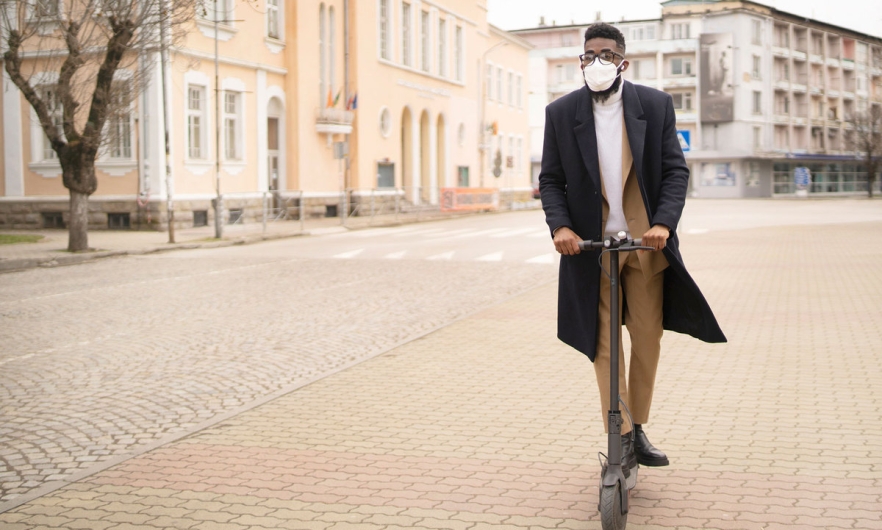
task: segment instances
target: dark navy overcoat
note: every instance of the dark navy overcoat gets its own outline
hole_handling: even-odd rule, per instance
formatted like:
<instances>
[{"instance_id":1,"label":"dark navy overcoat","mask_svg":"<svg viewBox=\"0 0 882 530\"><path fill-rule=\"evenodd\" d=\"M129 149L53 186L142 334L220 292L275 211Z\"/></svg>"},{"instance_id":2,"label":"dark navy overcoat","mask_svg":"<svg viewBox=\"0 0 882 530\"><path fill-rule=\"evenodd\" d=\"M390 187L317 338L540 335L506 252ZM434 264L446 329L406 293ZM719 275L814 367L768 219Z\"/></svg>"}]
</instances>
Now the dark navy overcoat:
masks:
<instances>
[{"instance_id":1,"label":"dark navy overcoat","mask_svg":"<svg viewBox=\"0 0 882 530\"><path fill-rule=\"evenodd\" d=\"M650 224L661 224L673 229L664 252L669 264L664 279L663 323L665 329L686 334L707 342L726 342L725 337L701 291L688 273L681 257L676 229L685 203L689 172L676 132L676 119L671 96L658 90L624 81L622 85L625 126L640 189ZM603 202L592 102L588 89L584 87L547 105L543 152L539 177L540 194L548 225L552 233L557 227L568 226L583 239L601 240ZM594 360L597 337L596 327L599 298L600 270L597 251L561 257L559 276L558 317L558 338Z\"/></svg>"}]
</instances>

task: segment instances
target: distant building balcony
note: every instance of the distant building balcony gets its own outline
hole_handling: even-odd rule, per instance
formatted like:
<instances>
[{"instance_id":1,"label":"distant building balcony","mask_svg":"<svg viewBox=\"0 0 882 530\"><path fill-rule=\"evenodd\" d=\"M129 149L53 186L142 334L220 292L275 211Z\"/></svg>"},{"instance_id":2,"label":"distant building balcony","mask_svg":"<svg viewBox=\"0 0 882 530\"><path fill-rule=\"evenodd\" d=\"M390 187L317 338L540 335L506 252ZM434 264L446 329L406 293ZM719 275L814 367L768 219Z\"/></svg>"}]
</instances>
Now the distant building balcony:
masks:
<instances>
[{"instance_id":1,"label":"distant building balcony","mask_svg":"<svg viewBox=\"0 0 882 530\"><path fill-rule=\"evenodd\" d=\"M773 46L772 51L773 55L781 57L790 57L791 53L789 49L784 47L778 46Z\"/></svg>"},{"instance_id":2,"label":"distant building balcony","mask_svg":"<svg viewBox=\"0 0 882 530\"><path fill-rule=\"evenodd\" d=\"M349 135L352 131L352 125L355 113L341 109L328 108L318 108L316 115L316 130L318 133L331 134L344 134Z\"/></svg>"}]
</instances>

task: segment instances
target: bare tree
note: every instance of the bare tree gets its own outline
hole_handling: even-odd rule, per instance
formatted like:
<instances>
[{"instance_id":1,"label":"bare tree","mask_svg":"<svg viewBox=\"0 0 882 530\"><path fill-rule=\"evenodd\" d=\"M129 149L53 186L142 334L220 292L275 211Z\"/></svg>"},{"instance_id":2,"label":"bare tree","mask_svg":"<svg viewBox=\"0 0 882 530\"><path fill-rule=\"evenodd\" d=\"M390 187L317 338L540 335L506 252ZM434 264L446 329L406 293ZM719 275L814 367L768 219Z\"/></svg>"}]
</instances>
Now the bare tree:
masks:
<instances>
[{"instance_id":1,"label":"bare tree","mask_svg":"<svg viewBox=\"0 0 882 530\"><path fill-rule=\"evenodd\" d=\"M34 0L0 0L0 28L6 47L3 59L6 72L34 110L48 145L61 166L63 185L70 191L69 251L88 250L88 199L97 189L96 160L109 141L113 145L122 125L115 121L133 102L146 85L151 72L144 68L144 57L159 51L160 31L165 30L178 38L204 0Z\"/></svg>"},{"instance_id":2,"label":"bare tree","mask_svg":"<svg viewBox=\"0 0 882 530\"><path fill-rule=\"evenodd\" d=\"M849 149L854 151L863 158L863 164L867 174L868 196L873 197L873 187L875 183L877 170L880 166L882 154L882 106L873 104L866 109L858 111L847 117L846 122L852 126L852 130L848 132L847 140Z\"/></svg>"}]
</instances>

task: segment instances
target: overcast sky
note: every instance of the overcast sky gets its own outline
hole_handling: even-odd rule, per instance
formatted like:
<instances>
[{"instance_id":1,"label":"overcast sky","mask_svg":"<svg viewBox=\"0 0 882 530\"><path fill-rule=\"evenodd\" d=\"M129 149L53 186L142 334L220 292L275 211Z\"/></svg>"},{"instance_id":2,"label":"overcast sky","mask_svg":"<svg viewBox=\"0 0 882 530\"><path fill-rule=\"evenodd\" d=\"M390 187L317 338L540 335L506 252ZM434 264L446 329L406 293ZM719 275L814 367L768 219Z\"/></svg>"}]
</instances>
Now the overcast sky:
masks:
<instances>
[{"instance_id":1,"label":"overcast sky","mask_svg":"<svg viewBox=\"0 0 882 530\"><path fill-rule=\"evenodd\" d=\"M544 16L547 24L555 20L558 25L587 23L595 20L596 14L599 10L604 21L632 20L661 18L660 0L488 0L489 22L505 30L537 27L540 16ZM882 0L756 0L762 3L786 12L811 18L864 33L882 37Z\"/></svg>"}]
</instances>

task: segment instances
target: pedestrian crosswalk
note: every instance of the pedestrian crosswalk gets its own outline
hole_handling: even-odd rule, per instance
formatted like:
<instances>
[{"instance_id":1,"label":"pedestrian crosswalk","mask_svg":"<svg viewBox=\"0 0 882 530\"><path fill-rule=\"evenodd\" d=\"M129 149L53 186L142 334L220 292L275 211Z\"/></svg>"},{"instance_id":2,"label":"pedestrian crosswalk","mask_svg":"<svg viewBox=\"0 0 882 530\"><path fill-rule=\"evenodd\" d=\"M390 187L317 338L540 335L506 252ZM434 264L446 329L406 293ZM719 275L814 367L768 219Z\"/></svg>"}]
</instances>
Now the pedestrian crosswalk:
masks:
<instances>
[{"instance_id":1,"label":"pedestrian crosswalk","mask_svg":"<svg viewBox=\"0 0 882 530\"><path fill-rule=\"evenodd\" d=\"M539 265L556 265L559 259L558 254L553 251L548 230L541 226L521 227L471 228L453 227L449 228L406 226L369 229L340 235L339 250L329 256L336 259L422 260L433 261L469 261L489 263L516 262Z\"/></svg>"}]
</instances>

